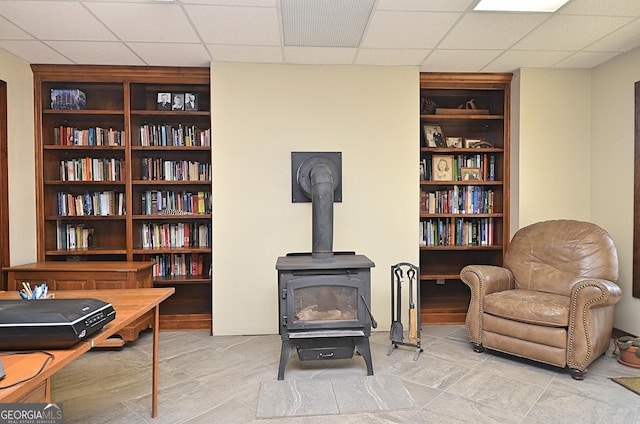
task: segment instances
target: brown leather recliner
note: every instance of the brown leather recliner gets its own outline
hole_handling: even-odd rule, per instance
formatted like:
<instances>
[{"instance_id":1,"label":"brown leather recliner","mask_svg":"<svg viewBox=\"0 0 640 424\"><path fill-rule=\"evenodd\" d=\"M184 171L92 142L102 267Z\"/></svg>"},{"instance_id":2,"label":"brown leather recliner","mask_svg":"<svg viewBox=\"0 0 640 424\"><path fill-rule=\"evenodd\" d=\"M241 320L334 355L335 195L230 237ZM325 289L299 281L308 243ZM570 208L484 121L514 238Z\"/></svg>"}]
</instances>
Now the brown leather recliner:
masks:
<instances>
[{"instance_id":1,"label":"brown leather recliner","mask_svg":"<svg viewBox=\"0 0 640 424\"><path fill-rule=\"evenodd\" d=\"M517 231L507 249L502 267L486 265L470 265L463 268L460 274L461 280L471 288L471 298L466 320L467 333L475 351L481 352L488 348L560 367L570 367L573 379L582 380L587 367L610 346L615 305L621 298L621 291L616 282L618 278L618 258L614 242L606 231L595 224L572 220L553 220L533 224Z\"/></svg>"}]
</instances>

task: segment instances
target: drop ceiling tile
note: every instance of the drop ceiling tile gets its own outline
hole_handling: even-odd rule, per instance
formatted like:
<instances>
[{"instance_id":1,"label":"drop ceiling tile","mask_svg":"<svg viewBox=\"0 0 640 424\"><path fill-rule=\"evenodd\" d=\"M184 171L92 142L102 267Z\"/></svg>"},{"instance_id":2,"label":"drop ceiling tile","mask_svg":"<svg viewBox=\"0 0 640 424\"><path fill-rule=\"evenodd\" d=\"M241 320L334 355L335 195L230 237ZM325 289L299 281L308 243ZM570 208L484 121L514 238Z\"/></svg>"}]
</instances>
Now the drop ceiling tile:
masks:
<instances>
[{"instance_id":1,"label":"drop ceiling tile","mask_svg":"<svg viewBox=\"0 0 640 424\"><path fill-rule=\"evenodd\" d=\"M479 72L500 54L503 50L434 50L422 64L421 71L430 72Z\"/></svg>"},{"instance_id":2,"label":"drop ceiling tile","mask_svg":"<svg viewBox=\"0 0 640 424\"><path fill-rule=\"evenodd\" d=\"M422 49L360 49L355 60L355 64L364 65L380 65L391 66L420 65L430 51Z\"/></svg>"},{"instance_id":3,"label":"drop ceiling tile","mask_svg":"<svg viewBox=\"0 0 640 424\"><path fill-rule=\"evenodd\" d=\"M591 44L620 27L630 22L631 18L619 17L602 17L584 16L560 15L558 16L553 16L515 45L514 48L521 50L579 50Z\"/></svg>"},{"instance_id":4,"label":"drop ceiling tile","mask_svg":"<svg viewBox=\"0 0 640 424\"><path fill-rule=\"evenodd\" d=\"M625 52L637 47L640 39L640 19L638 19L599 40L585 48L586 51L615 52Z\"/></svg>"},{"instance_id":5,"label":"drop ceiling tile","mask_svg":"<svg viewBox=\"0 0 640 424\"><path fill-rule=\"evenodd\" d=\"M277 9L273 8L243 7L186 5L185 8L197 30L205 43L220 44L263 45L276 46L280 44L280 34Z\"/></svg>"},{"instance_id":6,"label":"drop ceiling tile","mask_svg":"<svg viewBox=\"0 0 640 424\"><path fill-rule=\"evenodd\" d=\"M476 0L403 0L378 0L377 5L378 10L418 11L438 11L442 12L447 11L463 12L469 8Z\"/></svg>"},{"instance_id":7,"label":"drop ceiling tile","mask_svg":"<svg viewBox=\"0 0 640 424\"><path fill-rule=\"evenodd\" d=\"M373 16L361 46L365 48L393 48L416 49L429 49L435 47L450 28L460 17L460 13L422 12L408 12L376 11Z\"/></svg>"},{"instance_id":8,"label":"drop ceiling tile","mask_svg":"<svg viewBox=\"0 0 640 424\"><path fill-rule=\"evenodd\" d=\"M207 47L211 53L214 61L219 62L239 62L262 63L283 63L282 49L278 46L243 46L223 45L209 44Z\"/></svg>"},{"instance_id":9,"label":"drop ceiling tile","mask_svg":"<svg viewBox=\"0 0 640 424\"><path fill-rule=\"evenodd\" d=\"M278 6L276 0L181 0L181 3L186 4L224 5L233 6L253 6L274 7Z\"/></svg>"},{"instance_id":10,"label":"drop ceiling tile","mask_svg":"<svg viewBox=\"0 0 640 424\"><path fill-rule=\"evenodd\" d=\"M24 40L4 40L0 42L0 47L8 52L29 63L42 64L72 64L74 63L40 41Z\"/></svg>"},{"instance_id":11,"label":"drop ceiling tile","mask_svg":"<svg viewBox=\"0 0 640 424\"><path fill-rule=\"evenodd\" d=\"M548 16L541 14L491 13L474 13L465 15L445 37L437 48L450 49L506 49L543 22Z\"/></svg>"},{"instance_id":12,"label":"drop ceiling tile","mask_svg":"<svg viewBox=\"0 0 640 424\"><path fill-rule=\"evenodd\" d=\"M177 66L198 67L209 66L211 59L207 50L202 44L182 44L160 43L139 43L134 42L126 44L148 65L153 66Z\"/></svg>"},{"instance_id":13,"label":"drop ceiling tile","mask_svg":"<svg viewBox=\"0 0 640 424\"><path fill-rule=\"evenodd\" d=\"M171 3L130 3L126 4L106 3L86 3L87 7L123 41L140 42L168 42L179 43L198 42L199 40L189 21L179 5Z\"/></svg>"},{"instance_id":14,"label":"drop ceiling tile","mask_svg":"<svg viewBox=\"0 0 640 424\"><path fill-rule=\"evenodd\" d=\"M284 47L284 55L286 63L299 64L353 64L357 50L353 48L312 47L301 47L292 46L288 47Z\"/></svg>"},{"instance_id":15,"label":"drop ceiling tile","mask_svg":"<svg viewBox=\"0 0 640 424\"><path fill-rule=\"evenodd\" d=\"M24 40L33 39L33 37L12 23L8 21L4 18L0 16L0 39L14 40L18 40L20 39Z\"/></svg>"},{"instance_id":16,"label":"drop ceiling tile","mask_svg":"<svg viewBox=\"0 0 640 424\"><path fill-rule=\"evenodd\" d=\"M517 51L511 50L505 52L499 56L483 69L483 71L490 72L512 72L519 68L550 68L554 65L572 54L572 52L560 51Z\"/></svg>"},{"instance_id":17,"label":"drop ceiling tile","mask_svg":"<svg viewBox=\"0 0 640 424\"><path fill-rule=\"evenodd\" d=\"M553 67L558 68L584 68L588 69L608 61L619 54L618 53L606 52L579 52L570 56L566 59L560 62Z\"/></svg>"},{"instance_id":18,"label":"drop ceiling tile","mask_svg":"<svg viewBox=\"0 0 640 424\"><path fill-rule=\"evenodd\" d=\"M37 38L48 40L71 40L82 39L111 41L116 39L111 32L79 3L60 1L1 1L0 6L0 14L13 22L23 30Z\"/></svg>"},{"instance_id":19,"label":"drop ceiling tile","mask_svg":"<svg viewBox=\"0 0 640 424\"><path fill-rule=\"evenodd\" d=\"M52 41L46 43L77 64L110 65L143 65L146 64L121 42L95 42L73 41Z\"/></svg>"},{"instance_id":20,"label":"drop ceiling tile","mask_svg":"<svg viewBox=\"0 0 640 424\"><path fill-rule=\"evenodd\" d=\"M610 16L631 16L640 17L640 2L636 0L572 0L558 11L559 14L593 15Z\"/></svg>"}]
</instances>

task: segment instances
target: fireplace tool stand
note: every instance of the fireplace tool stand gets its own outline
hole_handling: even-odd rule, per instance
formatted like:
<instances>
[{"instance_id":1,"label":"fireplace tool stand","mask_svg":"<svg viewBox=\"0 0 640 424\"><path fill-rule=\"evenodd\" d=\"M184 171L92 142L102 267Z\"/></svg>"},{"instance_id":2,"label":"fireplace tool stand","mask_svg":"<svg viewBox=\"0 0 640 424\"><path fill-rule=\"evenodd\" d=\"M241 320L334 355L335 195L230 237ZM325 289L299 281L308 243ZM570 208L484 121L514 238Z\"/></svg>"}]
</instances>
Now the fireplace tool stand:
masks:
<instances>
[{"instance_id":1,"label":"fireplace tool stand","mask_svg":"<svg viewBox=\"0 0 640 424\"><path fill-rule=\"evenodd\" d=\"M421 343L420 304L420 284L416 277L419 275L419 269L414 265L406 262L402 262L391 266L391 323L390 335L391 345L387 354L389 357L398 346L415 347L414 361L416 361L423 350ZM402 299L403 295L402 284L402 280L406 274L409 284L408 288L409 308L409 317L408 342L404 341L404 328L402 322ZM414 299L414 290L415 292L415 302Z\"/></svg>"}]
</instances>

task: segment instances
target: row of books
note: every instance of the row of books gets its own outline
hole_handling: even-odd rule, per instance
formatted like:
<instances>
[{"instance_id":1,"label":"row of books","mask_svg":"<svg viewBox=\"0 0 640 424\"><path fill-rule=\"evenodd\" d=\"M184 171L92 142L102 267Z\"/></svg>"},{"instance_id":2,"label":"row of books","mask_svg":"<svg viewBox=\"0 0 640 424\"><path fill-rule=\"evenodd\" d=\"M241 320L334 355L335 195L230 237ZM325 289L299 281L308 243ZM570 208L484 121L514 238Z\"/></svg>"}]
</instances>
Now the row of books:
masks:
<instances>
[{"instance_id":1,"label":"row of books","mask_svg":"<svg viewBox=\"0 0 640 424\"><path fill-rule=\"evenodd\" d=\"M124 193L112 191L96 191L92 192L86 191L83 193L76 194L67 192L57 192L58 215L65 216L100 216L125 215L125 198Z\"/></svg>"},{"instance_id":2,"label":"row of books","mask_svg":"<svg viewBox=\"0 0 640 424\"><path fill-rule=\"evenodd\" d=\"M82 146L120 146L124 145L125 135L124 131L111 128L106 129L99 127L93 127L85 129L80 129L72 127L66 127L62 125L58 127L54 127L54 143L57 145L65 145L69 146L73 145Z\"/></svg>"},{"instance_id":3,"label":"row of books","mask_svg":"<svg viewBox=\"0 0 640 424\"><path fill-rule=\"evenodd\" d=\"M463 155L465 154L451 155L443 155L451 157L452 166L451 175L453 181L462 181L465 179L461 168L479 168L479 172L478 179L485 181L496 181L496 155L486 154ZM433 180L433 164L434 160L432 156L421 158L420 165L420 180L429 181Z\"/></svg>"},{"instance_id":4,"label":"row of books","mask_svg":"<svg viewBox=\"0 0 640 424\"><path fill-rule=\"evenodd\" d=\"M203 276L205 265L205 259L203 254L193 253L188 254L182 253L170 253L172 254L144 255L142 260L155 262L152 269L154 279L156 277L183 276Z\"/></svg>"},{"instance_id":5,"label":"row of books","mask_svg":"<svg viewBox=\"0 0 640 424\"><path fill-rule=\"evenodd\" d=\"M125 165L123 159L109 158L94 158L86 157L84 158L78 158L60 161L60 179L63 181L124 181Z\"/></svg>"},{"instance_id":6,"label":"row of books","mask_svg":"<svg viewBox=\"0 0 640 424\"><path fill-rule=\"evenodd\" d=\"M210 129L202 130L194 126L184 125L180 124L176 127L168 124L161 124L153 125L145 124L140 127L140 140L141 146L210 146Z\"/></svg>"},{"instance_id":7,"label":"row of books","mask_svg":"<svg viewBox=\"0 0 640 424\"><path fill-rule=\"evenodd\" d=\"M169 215L174 214L178 215L183 214L210 214L212 211L212 199L211 192L200 191L196 192L150 190L141 193L141 210L143 215L153 215L162 214Z\"/></svg>"},{"instance_id":8,"label":"row of books","mask_svg":"<svg viewBox=\"0 0 640 424\"><path fill-rule=\"evenodd\" d=\"M59 222L57 223L56 244L57 250L66 250L89 249L94 246L94 228L80 224L70 224Z\"/></svg>"},{"instance_id":9,"label":"row of books","mask_svg":"<svg viewBox=\"0 0 640 424\"><path fill-rule=\"evenodd\" d=\"M465 218L441 218L437 219L428 219L420 222L420 242L421 246L490 246L494 244L494 222L493 218L477 218L473 219Z\"/></svg>"},{"instance_id":10,"label":"row of books","mask_svg":"<svg viewBox=\"0 0 640 424\"><path fill-rule=\"evenodd\" d=\"M480 214L493 213L495 209L495 191L482 186L462 186L454 185L451 189L429 191L421 190L421 205L420 209L422 213L437 214L443 213L450 214Z\"/></svg>"},{"instance_id":11,"label":"row of books","mask_svg":"<svg viewBox=\"0 0 640 424\"><path fill-rule=\"evenodd\" d=\"M197 161L179 160L167 160L163 158L156 158L144 157L141 161L141 179L146 180L179 181L211 181L211 165L208 163L202 163Z\"/></svg>"},{"instance_id":12,"label":"row of books","mask_svg":"<svg viewBox=\"0 0 640 424\"><path fill-rule=\"evenodd\" d=\"M148 249L186 248L193 247L211 247L211 223L143 223L142 228L142 248Z\"/></svg>"}]
</instances>

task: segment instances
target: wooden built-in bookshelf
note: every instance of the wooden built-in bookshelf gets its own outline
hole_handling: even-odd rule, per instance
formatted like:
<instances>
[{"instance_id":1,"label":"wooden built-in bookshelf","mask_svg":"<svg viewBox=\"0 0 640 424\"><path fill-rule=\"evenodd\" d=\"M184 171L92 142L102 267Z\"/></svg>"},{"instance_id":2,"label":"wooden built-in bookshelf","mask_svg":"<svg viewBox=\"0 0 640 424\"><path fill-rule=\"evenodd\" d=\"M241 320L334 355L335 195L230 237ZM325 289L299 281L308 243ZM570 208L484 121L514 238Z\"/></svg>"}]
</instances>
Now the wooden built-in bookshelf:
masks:
<instances>
[{"instance_id":1,"label":"wooden built-in bookshelf","mask_svg":"<svg viewBox=\"0 0 640 424\"><path fill-rule=\"evenodd\" d=\"M193 329L212 330L211 280L212 250L210 68L107 66L31 65L34 73L36 156L38 261L154 261L154 286L175 286L176 292L160 306L161 329ZM198 103L197 110L158 110L158 92L176 94L195 93ZM80 90L87 99L83 109L54 109L51 90ZM164 132L165 137L150 141L148 133Z\"/></svg>"},{"instance_id":2,"label":"wooden built-in bookshelf","mask_svg":"<svg viewBox=\"0 0 640 424\"><path fill-rule=\"evenodd\" d=\"M509 239L509 212L510 92L511 74L424 73L420 74L420 193L420 249L421 324L464 323L470 298L470 291L459 279L459 271L468 264L484 264L501 265ZM443 158L443 168L450 167L442 175L433 170ZM425 125L441 130L441 138L424 129ZM472 179L463 179L469 171ZM479 141L481 147L470 147Z\"/></svg>"}]
</instances>

